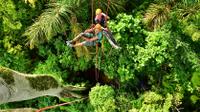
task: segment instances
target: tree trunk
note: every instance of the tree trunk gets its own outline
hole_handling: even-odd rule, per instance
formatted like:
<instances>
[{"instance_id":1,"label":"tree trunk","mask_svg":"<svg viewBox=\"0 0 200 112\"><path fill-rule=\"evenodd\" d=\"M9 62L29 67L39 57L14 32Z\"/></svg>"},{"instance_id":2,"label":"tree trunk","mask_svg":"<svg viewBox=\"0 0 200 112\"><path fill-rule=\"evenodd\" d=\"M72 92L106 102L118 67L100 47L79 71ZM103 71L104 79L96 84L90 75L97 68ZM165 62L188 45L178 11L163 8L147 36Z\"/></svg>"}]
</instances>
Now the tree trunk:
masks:
<instances>
[{"instance_id":1,"label":"tree trunk","mask_svg":"<svg viewBox=\"0 0 200 112\"><path fill-rule=\"evenodd\" d=\"M20 101L25 100L32 99L37 97L49 95L49 96L64 97L80 97L78 98L82 97L74 92L76 91L82 91L85 89L82 87L68 86L64 86L57 80L53 77L49 75L45 74L41 75L28 74L20 73L16 71L4 67L0 67L0 104L10 102Z\"/></svg>"}]
</instances>

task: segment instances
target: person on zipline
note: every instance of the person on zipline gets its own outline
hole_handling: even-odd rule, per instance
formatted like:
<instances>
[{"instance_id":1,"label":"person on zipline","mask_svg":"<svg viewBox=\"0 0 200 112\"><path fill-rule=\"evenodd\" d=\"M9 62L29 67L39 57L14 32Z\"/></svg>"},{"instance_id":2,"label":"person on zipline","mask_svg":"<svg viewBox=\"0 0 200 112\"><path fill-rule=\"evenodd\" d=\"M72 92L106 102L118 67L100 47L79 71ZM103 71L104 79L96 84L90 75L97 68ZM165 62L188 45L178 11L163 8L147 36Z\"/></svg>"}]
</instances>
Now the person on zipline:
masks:
<instances>
[{"instance_id":1,"label":"person on zipline","mask_svg":"<svg viewBox=\"0 0 200 112\"><path fill-rule=\"evenodd\" d=\"M113 36L111 32L107 27L107 20L111 18L110 17L104 13L103 13L101 9L97 8L99 9L96 9L95 23L97 24L101 24L99 25L103 26L103 35L107 38L109 42L112 46L113 47L116 49L118 49L122 48L118 46L116 41Z\"/></svg>"},{"instance_id":2,"label":"person on zipline","mask_svg":"<svg viewBox=\"0 0 200 112\"><path fill-rule=\"evenodd\" d=\"M101 9L97 8L99 9L96 9L95 23L98 24L99 24L105 28L106 28L106 23L109 18L110 20L110 17L104 13L103 13Z\"/></svg>"},{"instance_id":3,"label":"person on zipline","mask_svg":"<svg viewBox=\"0 0 200 112\"><path fill-rule=\"evenodd\" d=\"M102 31L103 29L101 25L100 24L96 24L95 26L90 29L87 30L83 33L81 33L76 37L72 40L70 41L66 41L67 45L71 47L86 46L92 46L101 45L101 41L103 36L103 32ZM82 38L86 41L80 42L82 43L73 44L74 42L80 39Z\"/></svg>"},{"instance_id":4,"label":"person on zipline","mask_svg":"<svg viewBox=\"0 0 200 112\"><path fill-rule=\"evenodd\" d=\"M87 46L95 46L96 44L96 42L92 40L91 36L92 37L94 37L96 34L95 30L95 26L97 29L97 26L101 28L101 32L98 37L101 38L101 40L98 41L98 45L100 46L103 35L107 38L109 43L116 49L122 48L118 46L117 43L112 34L107 28L106 24L106 20L110 18L105 14L101 12L103 11L101 9L97 9L96 11L96 15L95 20L96 26L94 25L91 26L90 29L86 30L82 33L81 33L76 37L72 40L68 41L66 41L67 45L71 47L84 46L84 45ZM81 38L85 40L85 41L74 45L73 43L74 43ZM107 18L107 19L104 18L108 17Z\"/></svg>"}]
</instances>

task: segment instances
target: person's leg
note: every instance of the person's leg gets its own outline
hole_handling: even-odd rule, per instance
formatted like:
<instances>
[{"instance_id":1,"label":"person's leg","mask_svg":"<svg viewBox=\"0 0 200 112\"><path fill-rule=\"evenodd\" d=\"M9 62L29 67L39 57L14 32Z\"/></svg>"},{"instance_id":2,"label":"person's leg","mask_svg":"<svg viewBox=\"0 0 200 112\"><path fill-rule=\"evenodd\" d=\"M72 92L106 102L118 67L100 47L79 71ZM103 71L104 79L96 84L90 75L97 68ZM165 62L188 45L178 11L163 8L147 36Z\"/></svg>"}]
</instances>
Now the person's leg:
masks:
<instances>
[{"instance_id":1,"label":"person's leg","mask_svg":"<svg viewBox=\"0 0 200 112\"><path fill-rule=\"evenodd\" d=\"M84 46L95 46L96 44L96 42L95 41L89 42L90 41L85 41L83 42Z\"/></svg>"},{"instance_id":2,"label":"person's leg","mask_svg":"<svg viewBox=\"0 0 200 112\"><path fill-rule=\"evenodd\" d=\"M84 40L88 40L85 38L89 37L93 37L95 35L92 33L82 33L80 34L71 41L68 41L66 42L69 47L73 47L84 46L94 46L96 42L94 42L84 41L80 43L72 44L74 42L79 39L83 37Z\"/></svg>"},{"instance_id":3,"label":"person's leg","mask_svg":"<svg viewBox=\"0 0 200 112\"><path fill-rule=\"evenodd\" d=\"M81 39L81 38L85 40L88 40L86 38L95 36L92 34L94 33L80 33L80 34L73 39L74 40L66 41L66 42L71 44L72 43L73 43Z\"/></svg>"},{"instance_id":4,"label":"person's leg","mask_svg":"<svg viewBox=\"0 0 200 112\"><path fill-rule=\"evenodd\" d=\"M69 42L72 43L78 41L84 34L85 33L81 33L72 40Z\"/></svg>"},{"instance_id":5,"label":"person's leg","mask_svg":"<svg viewBox=\"0 0 200 112\"><path fill-rule=\"evenodd\" d=\"M106 37L108 41L111 45L113 47L116 49L120 49L121 47L117 45L117 43L113 36L111 32L109 31L104 30L103 33L105 37Z\"/></svg>"},{"instance_id":6,"label":"person's leg","mask_svg":"<svg viewBox=\"0 0 200 112\"><path fill-rule=\"evenodd\" d=\"M78 43L74 45L71 46L73 47L84 46L84 43L82 42L80 43Z\"/></svg>"},{"instance_id":7,"label":"person's leg","mask_svg":"<svg viewBox=\"0 0 200 112\"><path fill-rule=\"evenodd\" d=\"M75 42L81 38L84 33L81 33L73 39L71 40L66 41L67 45L70 46L70 44L74 43Z\"/></svg>"},{"instance_id":8,"label":"person's leg","mask_svg":"<svg viewBox=\"0 0 200 112\"><path fill-rule=\"evenodd\" d=\"M68 46L70 47L74 47L83 46L85 41L84 42L73 44L72 44L68 42L67 43Z\"/></svg>"},{"instance_id":9,"label":"person's leg","mask_svg":"<svg viewBox=\"0 0 200 112\"><path fill-rule=\"evenodd\" d=\"M76 45L70 44L67 46L73 47L86 46L95 46L96 44L96 42L92 42L84 41L83 42L75 44Z\"/></svg>"}]
</instances>

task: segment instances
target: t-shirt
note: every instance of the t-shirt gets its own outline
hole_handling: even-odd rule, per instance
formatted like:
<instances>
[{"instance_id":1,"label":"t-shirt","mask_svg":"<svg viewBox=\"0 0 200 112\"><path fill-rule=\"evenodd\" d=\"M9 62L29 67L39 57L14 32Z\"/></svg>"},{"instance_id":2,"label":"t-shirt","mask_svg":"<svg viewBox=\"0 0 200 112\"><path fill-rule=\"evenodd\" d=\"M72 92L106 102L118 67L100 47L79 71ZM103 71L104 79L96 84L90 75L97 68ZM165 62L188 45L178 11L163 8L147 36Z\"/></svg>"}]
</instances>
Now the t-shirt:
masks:
<instances>
[{"instance_id":1,"label":"t-shirt","mask_svg":"<svg viewBox=\"0 0 200 112\"><path fill-rule=\"evenodd\" d=\"M97 33L98 40L96 41L100 43L101 43L101 41L103 36L103 32L101 31Z\"/></svg>"},{"instance_id":2,"label":"t-shirt","mask_svg":"<svg viewBox=\"0 0 200 112\"><path fill-rule=\"evenodd\" d=\"M105 22L107 15L105 13L101 13L97 15L96 14L95 21L96 25L98 23L102 26L104 27L105 26Z\"/></svg>"}]
</instances>

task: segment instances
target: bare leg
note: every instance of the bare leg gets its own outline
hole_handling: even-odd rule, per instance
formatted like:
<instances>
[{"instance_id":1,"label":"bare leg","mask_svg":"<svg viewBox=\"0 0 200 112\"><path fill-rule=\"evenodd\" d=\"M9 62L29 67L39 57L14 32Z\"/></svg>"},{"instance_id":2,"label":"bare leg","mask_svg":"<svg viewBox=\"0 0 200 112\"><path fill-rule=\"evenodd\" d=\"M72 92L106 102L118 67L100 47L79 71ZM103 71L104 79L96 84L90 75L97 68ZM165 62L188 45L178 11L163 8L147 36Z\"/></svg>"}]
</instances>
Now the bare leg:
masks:
<instances>
[{"instance_id":1,"label":"bare leg","mask_svg":"<svg viewBox=\"0 0 200 112\"><path fill-rule=\"evenodd\" d=\"M70 43L72 43L78 40L82 37L84 33L81 33L72 40L71 41Z\"/></svg>"},{"instance_id":2,"label":"bare leg","mask_svg":"<svg viewBox=\"0 0 200 112\"><path fill-rule=\"evenodd\" d=\"M72 47L74 46L70 44L75 44L75 42L81 38L83 38L81 37L85 34L83 33L81 33L74 38L74 39L67 41L66 42L68 46Z\"/></svg>"},{"instance_id":3,"label":"bare leg","mask_svg":"<svg viewBox=\"0 0 200 112\"><path fill-rule=\"evenodd\" d=\"M83 46L84 45L82 41L81 43L77 43L77 44L71 46L74 47Z\"/></svg>"}]
</instances>

